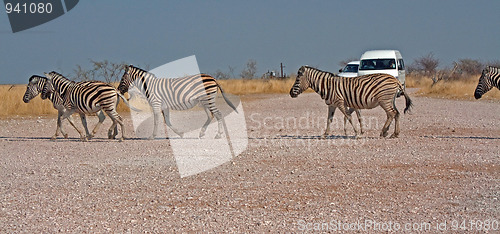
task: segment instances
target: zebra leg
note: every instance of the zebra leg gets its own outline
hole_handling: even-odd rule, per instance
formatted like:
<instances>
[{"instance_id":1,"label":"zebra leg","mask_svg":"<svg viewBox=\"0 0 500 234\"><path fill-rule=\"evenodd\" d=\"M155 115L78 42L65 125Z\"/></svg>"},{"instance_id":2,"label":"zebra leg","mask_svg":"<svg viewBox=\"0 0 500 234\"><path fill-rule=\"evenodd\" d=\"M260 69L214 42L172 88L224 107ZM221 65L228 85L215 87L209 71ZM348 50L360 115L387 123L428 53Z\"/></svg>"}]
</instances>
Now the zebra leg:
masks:
<instances>
[{"instance_id":1,"label":"zebra leg","mask_svg":"<svg viewBox=\"0 0 500 234\"><path fill-rule=\"evenodd\" d=\"M328 108L328 115L326 129L322 137L322 138L326 138L328 135L330 131L330 126L333 119L333 118L336 108L337 107L333 105L329 105Z\"/></svg>"},{"instance_id":2,"label":"zebra leg","mask_svg":"<svg viewBox=\"0 0 500 234\"><path fill-rule=\"evenodd\" d=\"M223 119L221 112L217 109L214 111L212 111L213 116L214 115L218 122L218 132L215 137L214 139L220 139L223 133L223 128L222 117Z\"/></svg>"},{"instance_id":3,"label":"zebra leg","mask_svg":"<svg viewBox=\"0 0 500 234\"><path fill-rule=\"evenodd\" d=\"M110 139L114 139L113 132L116 129L117 125L118 124L119 124L122 131L122 134L120 139L119 140L121 143L125 138L125 133L123 121L122 117L115 111L117 110L107 110L106 112L108 116L112 119L113 123L109 129L108 132L108 138Z\"/></svg>"},{"instance_id":4,"label":"zebra leg","mask_svg":"<svg viewBox=\"0 0 500 234\"><path fill-rule=\"evenodd\" d=\"M200 102L203 106L207 114L208 118L204 125L202 129L203 134L204 132L214 116L217 119L218 125L218 131L215 137L215 139L219 139L222 137L223 131L224 126L222 121L223 119L221 112L219 111L215 105L215 100L216 96L212 96L208 96L208 98L204 100L200 100ZM209 115L209 111L210 113L212 115ZM201 137L201 132L200 135Z\"/></svg>"},{"instance_id":5,"label":"zebra leg","mask_svg":"<svg viewBox=\"0 0 500 234\"><path fill-rule=\"evenodd\" d=\"M88 128L86 126L86 122L85 125L88 137L89 140L93 138L102 124L106 117L105 116L103 112L103 110L100 110L98 116L99 121L98 122L92 131L92 134L88 133ZM83 123L83 118L85 118L85 116L84 115L82 119L82 115L81 114L82 121ZM114 139L113 137L112 139Z\"/></svg>"},{"instance_id":6,"label":"zebra leg","mask_svg":"<svg viewBox=\"0 0 500 234\"><path fill-rule=\"evenodd\" d=\"M167 108L165 109L163 109L162 112L166 125L173 131L182 138L183 138L183 133L174 127L172 125L169 119L169 109Z\"/></svg>"},{"instance_id":7,"label":"zebra leg","mask_svg":"<svg viewBox=\"0 0 500 234\"><path fill-rule=\"evenodd\" d=\"M397 114L398 112L393 109L392 107L385 105L381 105L384 110L385 110L387 115L387 119L381 132L380 137L386 137L388 134L388 130L392 121Z\"/></svg>"},{"instance_id":8,"label":"zebra leg","mask_svg":"<svg viewBox=\"0 0 500 234\"><path fill-rule=\"evenodd\" d=\"M353 109L356 113L360 126L360 132L362 136L364 134L363 125L363 121L362 123L363 118L361 116L360 110L358 109Z\"/></svg>"},{"instance_id":9,"label":"zebra leg","mask_svg":"<svg viewBox=\"0 0 500 234\"><path fill-rule=\"evenodd\" d=\"M92 133L92 136L89 132L86 118L85 114L81 113L79 113L81 121L85 131L87 139L89 140L92 139L93 135Z\"/></svg>"},{"instance_id":10,"label":"zebra leg","mask_svg":"<svg viewBox=\"0 0 500 234\"><path fill-rule=\"evenodd\" d=\"M68 122L72 125L70 126L74 126L73 127L80 135L81 137L82 133L79 129L78 129L74 123L74 121L71 115L67 117ZM62 135L65 135L65 138L67 138L67 134L62 133L64 134ZM62 125L61 127L61 133L62 131Z\"/></svg>"},{"instance_id":11,"label":"zebra leg","mask_svg":"<svg viewBox=\"0 0 500 234\"><path fill-rule=\"evenodd\" d=\"M360 112L360 110L352 108L347 108L347 112L352 116L352 113L355 112L356 112L357 117L360 125L360 132L362 136L364 133L362 120ZM344 132L346 136L347 134L347 116L344 116Z\"/></svg>"},{"instance_id":12,"label":"zebra leg","mask_svg":"<svg viewBox=\"0 0 500 234\"><path fill-rule=\"evenodd\" d=\"M199 138L202 138L205 134L206 130L208 126L211 122L214 116L213 115L207 107L203 105L203 107L207 115L207 119L202 128L199 134ZM220 136L218 132L219 137L220 139Z\"/></svg>"},{"instance_id":13,"label":"zebra leg","mask_svg":"<svg viewBox=\"0 0 500 234\"><path fill-rule=\"evenodd\" d=\"M51 137L51 140L56 140L58 135L58 132L61 132L66 139L67 137L67 133L66 135L62 129L62 124L61 117L63 114L63 112L62 111L58 111L57 125L55 134Z\"/></svg>"},{"instance_id":14,"label":"zebra leg","mask_svg":"<svg viewBox=\"0 0 500 234\"><path fill-rule=\"evenodd\" d=\"M70 109L65 111L61 118L61 121L67 118L70 123L77 131L80 135L81 140L83 141L87 141L87 137L75 126L72 120L71 116L75 111L74 109Z\"/></svg>"},{"instance_id":15,"label":"zebra leg","mask_svg":"<svg viewBox=\"0 0 500 234\"><path fill-rule=\"evenodd\" d=\"M358 137L358 133L357 129L354 125L352 121L352 119L351 112L350 114L347 110L347 107L342 103L338 103L342 105L338 105L338 107L340 110L349 121L353 128L355 133L355 137L357 138Z\"/></svg>"},{"instance_id":16,"label":"zebra leg","mask_svg":"<svg viewBox=\"0 0 500 234\"><path fill-rule=\"evenodd\" d=\"M399 124L399 120L400 114L398 110L396 109L395 108L396 113L394 118L395 120L395 129L394 133L389 137L392 138L397 138L399 135L400 131Z\"/></svg>"},{"instance_id":17,"label":"zebra leg","mask_svg":"<svg viewBox=\"0 0 500 234\"><path fill-rule=\"evenodd\" d=\"M348 121L347 115L344 115L344 133L347 137L347 119ZM354 109L352 108L346 107L346 112L351 116L352 116L352 112L354 112Z\"/></svg>"},{"instance_id":18,"label":"zebra leg","mask_svg":"<svg viewBox=\"0 0 500 234\"><path fill-rule=\"evenodd\" d=\"M152 136L151 136L147 139L152 140L154 140L156 138L158 131L158 119L159 121L158 115L159 115L161 111L160 107L153 107L153 131Z\"/></svg>"}]
</instances>

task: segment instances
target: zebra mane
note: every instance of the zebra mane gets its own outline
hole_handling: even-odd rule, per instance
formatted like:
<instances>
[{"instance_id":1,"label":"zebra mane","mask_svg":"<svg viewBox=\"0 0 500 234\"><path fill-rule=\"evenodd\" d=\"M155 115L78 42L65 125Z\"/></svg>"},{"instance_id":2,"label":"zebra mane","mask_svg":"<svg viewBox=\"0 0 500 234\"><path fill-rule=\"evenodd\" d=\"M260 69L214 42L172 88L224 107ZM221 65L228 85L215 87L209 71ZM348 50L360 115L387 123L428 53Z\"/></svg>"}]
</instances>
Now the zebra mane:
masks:
<instances>
[{"instance_id":1,"label":"zebra mane","mask_svg":"<svg viewBox=\"0 0 500 234\"><path fill-rule=\"evenodd\" d=\"M75 84L76 82L72 80L71 80L59 73L55 71L52 71L48 74L52 74L53 78L58 78L64 80L64 82L69 82L71 84Z\"/></svg>"},{"instance_id":2,"label":"zebra mane","mask_svg":"<svg viewBox=\"0 0 500 234\"><path fill-rule=\"evenodd\" d=\"M485 70L488 72L494 71L496 73L500 72L500 70L499 72L500 68L492 67L494 66L486 66Z\"/></svg>"},{"instance_id":3,"label":"zebra mane","mask_svg":"<svg viewBox=\"0 0 500 234\"><path fill-rule=\"evenodd\" d=\"M156 76L152 73L150 73L150 72L138 67L131 65L129 65L129 69L130 68L134 70L137 70L141 72L146 74L147 75L151 76L152 78L156 78Z\"/></svg>"},{"instance_id":4,"label":"zebra mane","mask_svg":"<svg viewBox=\"0 0 500 234\"><path fill-rule=\"evenodd\" d=\"M305 65L307 66L302 66L305 68L316 71L329 74L330 75L334 77L338 77L337 75L327 71L324 71L320 69L309 66Z\"/></svg>"},{"instance_id":5,"label":"zebra mane","mask_svg":"<svg viewBox=\"0 0 500 234\"><path fill-rule=\"evenodd\" d=\"M63 78L67 80L69 80L69 79L65 77L61 74L57 72L53 71L52 70L49 74L53 75L54 76L58 76L59 78Z\"/></svg>"},{"instance_id":6,"label":"zebra mane","mask_svg":"<svg viewBox=\"0 0 500 234\"><path fill-rule=\"evenodd\" d=\"M31 81L35 79L35 78L38 79L46 79L48 78L36 75L32 75L29 79L29 82L33 82Z\"/></svg>"}]
</instances>

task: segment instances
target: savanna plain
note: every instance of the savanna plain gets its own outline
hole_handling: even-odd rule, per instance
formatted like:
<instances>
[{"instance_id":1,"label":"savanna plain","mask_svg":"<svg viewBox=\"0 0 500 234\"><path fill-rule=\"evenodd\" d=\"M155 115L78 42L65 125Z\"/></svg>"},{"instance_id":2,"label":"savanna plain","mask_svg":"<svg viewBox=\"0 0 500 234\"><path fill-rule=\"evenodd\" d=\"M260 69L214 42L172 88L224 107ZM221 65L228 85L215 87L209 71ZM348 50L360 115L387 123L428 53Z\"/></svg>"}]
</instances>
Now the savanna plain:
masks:
<instances>
[{"instance_id":1,"label":"savanna plain","mask_svg":"<svg viewBox=\"0 0 500 234\"><path fill-rule=\"evenodd\" d=\"M87 142L81 142L77 133L66 121L64 125L70 139L49 140L55 131L56 115L49 101L43 101L38 97L27 104L22 102L25 85L0 86L0 177L0 233L23 232L125 232L226 231L243 232L356 231L436 232L441 231L474 232L495 232L499 230L500 212L500 121L500 91L492 90L480 100L473 100L473 93L478 77L467 81L431 84L430 79L408 77L408 91L414 103L411 113L401 115L401 135L395 139L385 139L378 137L387 115L382 109L363 110L365 135L354 140L352 127L348 126L348 137L344 137L342 113L336 112L331 135L324 139L320 138L326 124L327 107L317 94L308 91L294 100L287 94L294 80L242 81L224 80L220 82L225 91L239 96L244 110L248 139L248 148L223 165L195 175L180 178L169 139L146 140L136 137L128 108L120 104L119 110L124 119L129 139L122 142L107 139L107 130L111 123L108 117L95 138ZM401 113L404 108L404 98L398 98L396 104ZM91 116L88 124L92 127L97 121L97 117ZM81 126L78 117L74 116L77 126ZM394 131L394 122L388 132ZM358 128L357 118L352 118Z\"/></svg>"}]
</instances>

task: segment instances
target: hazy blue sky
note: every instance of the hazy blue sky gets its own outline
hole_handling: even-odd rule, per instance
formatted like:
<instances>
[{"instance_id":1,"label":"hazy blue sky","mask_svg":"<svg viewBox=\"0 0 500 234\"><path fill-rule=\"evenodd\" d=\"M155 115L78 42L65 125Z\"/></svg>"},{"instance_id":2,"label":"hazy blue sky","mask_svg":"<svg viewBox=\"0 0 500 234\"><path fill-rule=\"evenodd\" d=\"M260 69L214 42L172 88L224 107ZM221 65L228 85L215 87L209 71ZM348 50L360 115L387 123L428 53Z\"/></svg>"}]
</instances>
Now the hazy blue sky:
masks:
<instances>
[{"instance_id":1,"label":"hazy blue sky","mask_svg":"<svg viewBox=\"0 0 500 234\"><path fill-rule=\"evenodd\" d=\"M284 62L286 73L294 73L302 65L307 64L334 72L339 69L339 61L353 57L359 57L365 50L378 49L399 49L408 64L432 51L442 66L450 65L452 61L462 58L479 59L484 62L500 59L500 1L374 1L370 0L352 1L120 1L104 1L82 0L73 10L50 22L22 32L12 33L3 6L0 16L0 83L26 83L31 75L55 70L70 75L77 64L90 68L89 59L128 63L141 66L148 65L152 68L189 55L196 55L201 72L212 73L219 69L226 71L230 65L238 75L250 58L256 60L260 75L268 70L277 70L280 62Z\"/></svg>"}]
</instances>

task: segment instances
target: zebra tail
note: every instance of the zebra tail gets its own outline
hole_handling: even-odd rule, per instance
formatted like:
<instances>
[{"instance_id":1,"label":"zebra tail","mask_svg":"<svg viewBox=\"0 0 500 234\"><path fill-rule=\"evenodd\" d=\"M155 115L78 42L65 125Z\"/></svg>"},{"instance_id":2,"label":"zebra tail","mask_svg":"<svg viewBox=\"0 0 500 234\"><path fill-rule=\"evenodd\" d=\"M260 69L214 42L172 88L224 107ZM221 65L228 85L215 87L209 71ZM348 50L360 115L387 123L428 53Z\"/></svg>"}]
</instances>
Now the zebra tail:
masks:
<instances>
[{"instance_id":1,"label":"zebra tail","mask_svg":"<svg viewBox=\"0 0 500 234\"><path fill-rule=\"evenodd\" d=\"M406 103L406 107L405 107L404 111L405 115L409 110L410 112L410 110L413 105L413 103L406 91L407 90L402 89L403 94L405 98Z\"/></svg>"},{"instance_id":2,"label":"zebra tail","mask_svg":"<svg viewBox=\"0 0 500 234\"><path fill-rule=\"evenodd\" d=\"M135 108L129 104L125 97L121 94L118 92L117 93L123 100L126 105L131 109L137 112L141 112L142 110Z\"/></svg>"},{"instance_id":3,"label":"zebra tail","mask_svg":"<svg viewBox=\"0 0 500 234\"><path fill-rule=\"evenodd\" d=\"M237 114L238 112L236 108L232 103L225 95L223 90L219 84L217 83L218 88L219 88L224 99L229 106L230 106Z\"/></svg>"}]
</instances>

